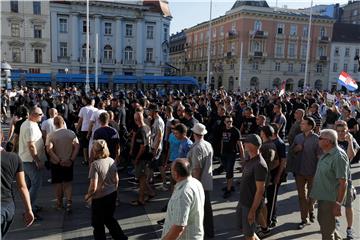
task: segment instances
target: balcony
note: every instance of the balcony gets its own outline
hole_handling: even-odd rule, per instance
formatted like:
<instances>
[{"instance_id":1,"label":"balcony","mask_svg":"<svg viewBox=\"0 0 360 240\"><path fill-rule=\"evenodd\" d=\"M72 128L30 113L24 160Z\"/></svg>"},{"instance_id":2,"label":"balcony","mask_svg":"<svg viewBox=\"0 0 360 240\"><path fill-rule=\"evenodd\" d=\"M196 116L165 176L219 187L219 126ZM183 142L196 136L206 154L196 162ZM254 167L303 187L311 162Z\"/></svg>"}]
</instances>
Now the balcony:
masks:
<instances>
[{"instance_id":1,"label":"balcony","mask_svg":"<svg viewBox=\"0 0 360 240\"><path fill-rule=\"evenodd\" d=\"M329 43L330 41L329 37L327 36L322 36L318 37L318 39L319 43Z\"/></svg>"},{"instance_id":2,"label":"balcony","mask_svg":"<svg viewBox=\"0 0 360 240\"><path fill-rule=\"evenodd\" d=\"M298 36L296 35L289 35L289 39L292 40L298 41L296 40L298 40Z\"/></svg>"},{"instance_id":3,"label":"balcony","mask_svg":"<svg viewBox=\"0 0 360 240\"><path fill-rule=\"evenodd\" d=\"M58 56L57 59L58 62L61 63L68 63L70 61L70 57L68 56Z\"/></svg>"},{"instance_id":4,"label":"balcony","mask_svg":"<svg viewBox=\"0 0 360 240\"><path fill-rule=\"evenodd\" d=\"M276 39L285 39L285 35L283 34L276 34Z\"/></svg>"},{"instance_id":5,"label":"balcony","mask_svg":"<svg viewBox=\"0 0 360 240\"><path fill-rule=\"evenodd\" d=\"M136 65L137 64L136 60L128 59L126 60L121 60L121 64L126 65Z\"/></svg>"},{"instance_id":6,"label":"balcony","mask_svg":"<svg viewBox=\"0 0 360 240\"><path fill-rule=\"evenodd\" d=\"M105 64L115 64L116 63L116 59L115 59L104 58L100 60L100 63Z\"/></svg>"},{"instance_id":7,"label":"balcony","mask_svg":"<svg viewBox=\"0 0 360 240\"><path fill-rule=\"evenodd\" d=\"M237 31L235 30L230 30L227 34L227 38L230 39L234 39L238 37Z\"/></svg>"},{"instance_id":8,"label":"balcony","mask_svg":"<svg viewBox=\"0 0 360 240\"><path fill-rule=\"evenodd\" d=\"M234 57L234 53L232 52L228 52L224 54L224 57L229 58L230 58Z\"/></svg>"},{"instance_id":9,"label":"balcony","mask_svg":"<svg viewBox=\"0 0 360 240\"><path fill-rule=\"evenodd\" d=\"M255 59L256 58L262 58L263 56L263 52L257 51L255 51L253 55Z\"/></svg>"},{"instance_id":10,"label":"balcony","mask_svg":"<svg viewBox=\"0 0 360 240\"><path fill-rule=\"evenodd\" d=\"M293 71L287 71L282 73L284 74L282 75L287 76L298 76L298 73L297 73Z\"/></svg>"},{"instance_id":11,"label":"balcony","mask_svg":"<svg viewBox=\"0 0 360 240\"><path fill-rule=\"evenodd\" d=\"M322 61L326 62L327 60L327 56L320 56L319 59L319 61L321 61L324 62Z\"/></svg>"},{"instance_id":12,"label":"balcony","mask_svg":"<svg viewBox=\"0 0 360 240\"><path fill-rule=\"evenodd\" d=\"M249 31L249 34L251 38L267 38L268 36L268 32L257 30L251 30L253 31Z\"/></svg>"},{"instance_id":13,"label":"balcony","mask_svg":"<svg viewBox=\"0 0 360 240\"><path fill-rule=\"evenodd\" d=\"M81 57L80 59L80 63L86 63L86 57ZM94 63L95 63L95 59L93 58L89 58L89 64Z\"/></svg>"},{"instance_id":14,"label":"balcony","mask_svg":"<svg viewBox=\"0 0 360 240\"><path fill-rule=\"evenodd\" d=\"M192 44L191 42L186 42L185 44L185 48L191 48Z\"/></svg>"}]
</instances>

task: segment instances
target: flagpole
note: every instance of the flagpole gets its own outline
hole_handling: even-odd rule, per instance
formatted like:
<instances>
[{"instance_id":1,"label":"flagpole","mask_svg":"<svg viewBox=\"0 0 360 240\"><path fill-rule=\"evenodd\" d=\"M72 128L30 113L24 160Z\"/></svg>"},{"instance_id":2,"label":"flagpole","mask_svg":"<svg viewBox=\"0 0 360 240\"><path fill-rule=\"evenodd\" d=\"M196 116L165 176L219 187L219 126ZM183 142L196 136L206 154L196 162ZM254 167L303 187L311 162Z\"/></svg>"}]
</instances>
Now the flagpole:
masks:
<instances>
[{"instance_id":1,"label":"flagpole","mask_svg":"<svg viewBox=\"0 0 360 240\"><path fill-rule=\"evenodd\" d=\"M98 46L99 48L98 43L99 45L98 33L96 33L95 50L95 90L98 90Z\"/></svg>"},{"instance_id":2,"label":"flagpole","mask_svg":"<svg viewBox=\"0 0 360 240\"><path fill-rule=\"evenodd\" d=\"M307 48L306 60L305 71L304 86L304 90L306 89L308 81L309 74L308 71L309 66L310 52L310 42L311 32L312 18L312 14L313 0L311 0L310 15L309 20L308 31Z\"/></svg>"},{"instance_id":3,"label":"flagpole","mask_svg":"<svg viewBox=\"0 0 360 240\"><path fill-rule=\"evenodd\" d=\"M207 63L207 76L206 87L206 91L209 91L210 77L210 70L211 46L211 40L212 36L211 32L212 26L212 0L210 0L210 12L209 25L208 36L208 40Z\"/></svg>"},{"instance_id":4,"label":"flagpole","mask_svg":"<svg viewBox=\"0 0 360 240\"><path fill-rule=\"evenodd\" d=\"M86 39L86 77L85 92L88 93L90 89L89 84L89 67L90 49L89 43L90 37L89 32L90 28L89 13L89 0L87 0L86 3Z\"/></svg>"},{"instance_id":5,"label":"flagpole","mask_svg":"<svg viewBox=\"0 0 360 240\"><path fill-rule=\"evenodd\" d=\"M239 67L239 77L238 90L240 90L242 86L241 87L242 83L242 67L243 63L242 65L243 59L243 41L241 41L240 48L240 52Z\"/></svg>"}]
</instances>

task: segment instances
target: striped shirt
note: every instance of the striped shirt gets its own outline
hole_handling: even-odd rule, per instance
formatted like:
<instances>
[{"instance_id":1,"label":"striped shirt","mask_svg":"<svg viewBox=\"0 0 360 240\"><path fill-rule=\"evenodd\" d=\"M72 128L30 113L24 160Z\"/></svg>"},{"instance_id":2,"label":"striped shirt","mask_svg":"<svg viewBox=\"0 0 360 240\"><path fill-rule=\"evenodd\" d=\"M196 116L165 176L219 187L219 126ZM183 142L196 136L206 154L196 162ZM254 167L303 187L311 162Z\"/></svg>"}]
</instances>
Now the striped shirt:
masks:
<instances>
[{"instance_id":1,"label":"striped shirt","mask_svg":"<svg viewBox=\"0 0 360 240\"><path fill-rule=\"evenodd\" d=\"M163 239L170 230L173 225L185 227L183 234L178 238L181 240L202 240L204 237L203 223L204 213L204 209L205 197L203 188L201 183L195 178L190 177L176 184L174 191L169 201L164 225L161 239Z\"/></svg>"}]
</instances>

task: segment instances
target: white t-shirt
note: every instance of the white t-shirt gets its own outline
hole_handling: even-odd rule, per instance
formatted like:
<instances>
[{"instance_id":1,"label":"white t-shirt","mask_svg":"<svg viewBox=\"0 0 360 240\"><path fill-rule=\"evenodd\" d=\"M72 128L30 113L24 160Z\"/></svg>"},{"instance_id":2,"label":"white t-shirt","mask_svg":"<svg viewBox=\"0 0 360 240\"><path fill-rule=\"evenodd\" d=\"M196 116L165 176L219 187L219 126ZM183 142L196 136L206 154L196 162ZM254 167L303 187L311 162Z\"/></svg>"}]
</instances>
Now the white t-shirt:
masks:
<instances>
[{"instance_id":1,"label":"white t-shirt","mask_svg":"<svg viewBox=\"0 0 360 240\"><path fill-rule=\"evenodd\" d=\"M160 137L159 136L161 133L164 138L164 130L165 126L164 122L160 116L156 118L155 117L151 130L151 147L154 148L155 148L156 141L155 140ZM159 149L162 149L162 143L163 139L161 139L160 142Z\"/></svg>"},{"instance_id":2,"label":"white t-shirt","mask_svg":"<svg viewBox=\"0 0 360 240\"><path fill-rule=\"evenodd\" d=\"M102 109L97 109L97 110L93 112L91 117L90 120L92 122L94 122L92 130L92 136L94 132L99 128L100 128L101 124L100 125L99 117L101 113L107 112L106 110Z\"/></svg>"},{"instance_id":3,"label":"white t-shirt","mask_svg":"<svg viewBox=\"0 0 360 240\"><path fill-rule=\"evenodd\" d=\"M56 128L54 124L54 118L50 118L42 122L41 126L41 130L46 132L47 135L55 131L56 129ZM64 121L64 128L67 129L66 123Z\"/></svg>"},{"instance_id":4,"label":"white t-shirt","mask_svg":"<svg viewBox=\"0 0 360 240\"><path fill-rule=\"evenodd\" d=\"M43 139L42 138L42 133L37 123L35 122L29 121L28 119L23 123L22 124L20 129L19 140L19 155L22 161L25 162L33 162L34 160L32 156L28 147L28 142L34 142L40 160L45 161L46 161L46 157Z\"/></svg>"},{"instance_id":5,"label":"white t-shirt","mask_svg":"<svg viewBox=\"0 0 360 240\"><path fill-rule=\"evenodd\" d=\"M83 119L81 129L81 131L88 131L89 126L90 122L90 119L93 113L93 112L97 110L98 109L92 106L85 106L81 108L78 116Z\"/></svg>"}]
</instances>

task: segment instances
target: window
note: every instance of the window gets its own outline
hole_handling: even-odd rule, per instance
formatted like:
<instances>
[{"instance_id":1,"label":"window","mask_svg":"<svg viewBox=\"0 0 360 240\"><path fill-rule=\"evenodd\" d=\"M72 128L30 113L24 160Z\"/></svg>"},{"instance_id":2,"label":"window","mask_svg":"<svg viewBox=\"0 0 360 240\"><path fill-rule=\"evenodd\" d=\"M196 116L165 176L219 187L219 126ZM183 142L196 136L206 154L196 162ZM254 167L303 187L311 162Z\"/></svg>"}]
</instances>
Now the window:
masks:
<instances>
[{"instance_id":1,"label":"window","mask_svg":"<svg viewBox=\"0 0 360 240\"><path fill-rule=\"evenodd\" d=\"M67 19L63 18L60 18L59 20L60 32L65 33L69 32L68 31L67 23Z\"/></svg>"},{"instance_id":2,"label":"window","mask_svg":"<svg viewBox=\"0 0 360 240\"><path fill-rule=\"evenodd\" d=\"M353 66L353 73L357 73L358 71L357 72L358 68L358 66L359 65L355 64Z\"/></svg>"},{"instance_id":3,"label":"window","mask_svg":"<svg viewBox=\"0 0 360 240\"><path fill-rule=\"evenodd\" d=\"M11 12L19 13L18 12L18 1L16 0L11 0L10 3Z\"/></svg>"},{"instance_id":4,"label":"window","mask_svg":"<svg viewBox=\"0 0 360 240\"><path fill-rule=\"evenodd\" d=\"M232 42L231 45L231 51L232 55L235 55L235 42Z\"/></svg>"},{"instance_id":5,"label":"window","mask_svg":"<svg viewBox=\"0 0 360 240\"><path fill-rule=\"evenodd\" d=\"M280 66L281 66L279 62L276 62L275 65L275 71L279 72L280 70Z\"/></svg>"},{"instance_id":6,"label":"window","mask_svg":"<svg viewBox=\"0 0 360 240\"><path fill-rule=\"evenodd\" d=\"M42 49L34 49L34 57L35 63L41 64L42 62Z\"/></svg>"},{"instance_id":7,"label":"window","mask_svg":"<svg viewBox=\"0 0 360 240\"><path fill-rule=\"evenodd\" d=\"M42 29L41 25L34 25L34 38L41 38L42 36Z\"/></svg>"},{"instance_id":8,"label":"window","mask_svg":"<svg viewBox=\"0 0 360 240\"><path fill-rule=\"evenodd\" d=\"M154 32L154 26L147 26L147 39L153 39L154 37L153 38Z\"/></svg>"},{"instance_id":9,"label":"window","mask_svg":"<svg viewBox=\"0 0 360 240\"><path fill-rule=\"evenodd\" d=\"M345 63L344 62L343 71L347 72L348 70L348 65L349 64Z\"/></svg>"},{"instance_id":10,"label":"window","mask_svg":"<svg viewBox=\"0 0 360 240\"><path fill-rule=\"evenodd\" d=\"M164 40L167 40L168 38L168 27L164 27Z\"/></svg>"},{"instance_id":11,"label":"window","mask_svg":"<svg viewBox=\"0 0 360 240\"><path fill-rule=\"evenodd\" d=\"M324 47L319 47L318 50L318 55L319 57L324 56L325 56L325 54Z\"/></svg>"},{"instance_id":12,"label":"window","mask_svg":"<svg viewBox=\"0 0 360 240\"><path fill-rule=\"evenodd\" d=\"M316 67L316 72L318 73L322 73L323 71L323 65L321 64L317 64Z\"/></svg>"},{"instance_id":13,"label":"window","mask_svg":"<svg viewBox=\"0 0 360 240\"><path fill-rule=\"evenodd\" d=\"M293 63L289 63L288 66L288 72L293 72Z\"/></svg>"},{"instance_id":14,"label":"window","mask_svg":"<svg viewBox=\"0 0 360 240\"><path fill-rule=\"evenodd\" d=\"M346 48L345 51L345 57L349 57L350 53L350 48Z\"/></svg>"},{"instance_id":15,"label":"window","mask_svg":"<svg viewBox=\"0 0 360 240\"><path fill-rule=\"evenodd\" d=\"M112 24L108 22L105 22L105 35L111 35L112 33Z\"/></svg>"},{"instance_id":16,"label":"window","mask_svg":"<svg viewBox=\"0 0 360 240\"><path fill-rule=\"evenodd\" d=\"M220 29L220 35L223 36L224 36L224 26L221 26Z\"/></svg>"},{"instance_id":17,"label":"window","mask_svg":"<svg viewBox=\"0 0 360 240\"><path fill-rule=\"evenodd\" d=\"M256 20L254 24L254 30L257 31L261 31L262 27L261 21L257 20Z\"/></svg>"},{"instance_id":18,"label":"window","mask_svg":"<svg viewBox=\"0 0 360 240\"><path fill-rule=\"evenodd\" d=\"M213 38L216 38L217 32L215 27L213 30Z\"/></svg>"},{"instance_id":19,"label":"window","mask_svg":"<svg viewBox=\"0 0 360 240\"><path fill-rule=\"evenodd\" d=\"M85 19L83 22L83 30L82 28L83 33L86 33L87 31L87 22ZM91 32L90 29L90 24L89 27L89 34Z\"/></svg>"},{"instance_id":20,"label":"window","mask_svg":"<svg viewBox=\"0 0 360 240\"><path fill-rule=\"evenodd\" d=\"M202 64L199 64L199 71L202 71Z\"/></svg>"},{"instance_id":21,"label":"window","mask_svg":"<svg viewBox=\"0 0 360 240\"><path fill-rule=\"evenodd\" d=\"M126 24L126 37L132 37L133 33L133 25L131 24Z\"/></svg>"},{"instance_id":22,"label":"window","mask_svg":"<svg viewBox=\"0 0 360 240\"><path fill-rule=\"evenodd\" d=\"M33 4L33 11L34 15L41 15L41 2L39 1L34 1Z\"/></svg>"},{"instance_id":23,"label":"window","mask_svg":"<svg viewBox=\"0 0 360 240\"><path fill-rule=\"evenodd\" d=\"M333 63L333 72L338 72L338 64L337 63Z\"/></svg>"},{"instance_id":24,"label":"window","mask_svg":"<svg viewBox=\"0 0 360 240\"><path fill-rule=\"evenodd\" d=\"M203 41L203 33L200 33L200 43L204 42Z\"/></svg>"},{"instance_id":25,"label":"window","mask_svg":"<svg viewBox=\"0 0 360 240\"><path fill-rule=\"evenodd\" d=\"M284 49L283 51L284 47L284 44L282 43L276 43L276 56L280 57L284 55Z\"/></svg>"},{"instance_id":26,"label":"window","mask_svg":"<svg viewBox=\"0 0 360 240\"><path fill-rule=\"evenodd\" d=\"M82 58L86 58L86 50L87 46L88 45L84 44L82 46ZM91 47L90 45L89 50L89 58L91 58L91 50L90 52Z\"/></svg>"},{"instance_id":27,"label":"window","mask_svg":"<svg viewBox=\"0 0 360 240\"><path fill-rule=\"evenodd\" d=\"M133 51L132 47L129 46L125 48L125 59L126 61L134 59L133 58Z\"/></svg>"},{"instance_id":28,"label":"window","mask_svg":"<svg viewBox=\"0 0 360 240\"><path fill-rule=\"evenodd\" d=\"M307 44L303 44L301 50L301 58L306 58L307 52Z\"/></svg>"},{"instance_id":29,"label":"window","mask_svg":"<svg viewBox=\"0 0 360 240\"><path fill-rule=\"evenodd\" d=\"M257 41L253 41L252 44L252 52L260 52L261 50L261 46L259 42Z\"/></svg>"},{"instance_id":30,"label":"window","mask_svg":"<svg viewBox=\"0 0 360 240\"><path fill-rule=\"evenodd\" d=\"M256 70L254 71L259 70L259 64L256 62L255 61L252 65L252 70Z\"/></svg>"},{"instance_id":31,"label":"window","mask_svg":"<svg viewBox=\"0 0 360 240\"><path fill-rule=\"evenodd\" d=\"M283 29L285 28L283 23L279 23L277 26L277 34L281 35L284 34L285 30Z\"/></svg>"},{"instance_id":32,"label":"window","mask_svg":"<svg viewBox=\"0 0 360 240\"><path fill-rule=\"evenodd\" d=\"M67 43L65 42L60 42L60 57L65 57L69 56L67 54Z\"/></svg>"},{"instance_id":33,"label":"window","mask_svg":"<svg viewBox=\"0 0 360 240\"><path fill-rule=\"evenodd\" d=\"M326 28L322 27L320 29L320 36L323 37L326 35L325 29Z\"/></svg>"},{"instance_id":34,"label":"window","mask_svg":"<svg viewBox=\"0 0 360 240\"><path fill-rule=\"evenodd\" d=\"M146 48L146 62L152 62L153 60L153 48Z\"/></svg>"},{"instance_id":35,"label":"window","mask_svg":"<svg viewBox=\"0 0 360 240\"><path fill-rule=\"evenodd\" d=\"M356 49L355 52L355 56L359 56L360 58L359 51L360 53L360 49Z\"/></svg>"},{"instance_id":36,"label":"window","mask_svg":"<svg viewBox=\"0 0 360 240\"><path fill-rule=\"evenodd\" d=\"M354 12L352 14L353 16L357 16L358 14L358 10L356 9L352 11Z\"/></svg>"},{"instance_id":37,"label":"window","mask_svg":"<svg viewBox=\"0 0 360 240\"><path fill-rule=\"evenodd\" d=\"M20 35L20 31L19 24L15 23L12 23L11 26L11 36L14 37L19 37Z\"/></svg>"},{"instance_id":38,"label":"window","mask_svg":"<svg viewBox=\"0 0 360 240\"><path fill-rule=\"evenodd\" d=\"M334 50L334 56L339 56L339 47L336 47Z\"/></svg>"},{"instance_id":39,"label":"window","mask_svg":"<svg viewBox=\"0 0 360 240\"><path fill-rule=\"evenodd\" d=\"M112 47L110 45L106 45L104 48L104 59L109 60L113 59L112 58Z\"/></svg>"},{"instance_id":40,"label":"window","mask_svg":"<svg viewBox=\"0 0 360 240\"><path fill-rule=\"evenodd\" d=\"M295 43L289 43L289 57L295 57Z\"/></svg>"},{"instance_id":41,"label":"window","mask_svg":"<svg viewBox=\"0 0 360 240\"><path fill-rule=\"evenodd\" d=\"M306 64L302 63L300 67L300 72L305 72Z\"/></svg>"},{"instance_id":42,"label":"window","mask_svg":"<svg viewBox=\"0 0 360 240\"><path fill-rule=\"evenodd\" d=\"M20 48L15 48L13 49L12 50L12 61L17 63L21 62L21 55Z\"/></svg>"},{"instance_id":43,"label":"window","mask_svg":"<svg viewBox=\"0 0 360 240\"><path fill-rule=\"evenodd\" d=\"M308 26L304 26L303 29L303 37L306 37L307 39L308 35Z\"/></svg>"},{"instance_id":44,"label":"window","mask_svg":"<svg viewBox=\"0 0 360 240\"><path fill-rule=\"evenodd\" d=\"M297 26L295 25L291 25L290 28L290 35L292 36L296 36L297 34Z\"/></svg>"}]
</instances>

